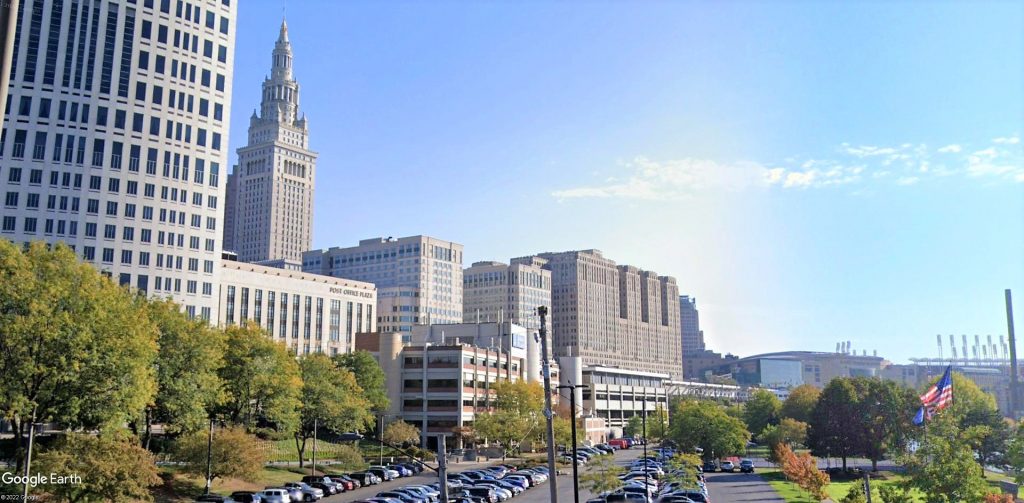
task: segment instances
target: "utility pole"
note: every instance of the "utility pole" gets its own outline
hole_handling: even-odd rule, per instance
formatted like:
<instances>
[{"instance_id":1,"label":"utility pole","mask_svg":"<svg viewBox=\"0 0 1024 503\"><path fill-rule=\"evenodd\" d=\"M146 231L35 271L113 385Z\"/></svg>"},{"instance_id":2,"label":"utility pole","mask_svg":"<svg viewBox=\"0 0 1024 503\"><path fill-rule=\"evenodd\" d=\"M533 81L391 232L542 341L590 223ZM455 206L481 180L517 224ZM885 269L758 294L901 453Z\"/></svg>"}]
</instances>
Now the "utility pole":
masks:
<instances>
[{"instance_id":1,"label":"utility pole","mask_svg":"<svg viewBox=\"0 0 1024 503\"><path fill-rule=\"evenodd\" d=\"M548 351L546 321L548 311L546 306L539 306L537 310L540 320L539 336L541 340L541 347L542 369L545 397L545 407L547 446L548 467L550 474L549 484L550 496L550 503L557 503L557 469L555 465L555 451L553 427L553 420L550 372L550 364L548 356Z\"/></svg>"},{"instance_id":2,"label":"utility pole","mask_svg":"<svg viewBox=\"0 0 1024 503\"><path fill-rule=\"evenodd\" d=\"M867 503L872 503L871 489L870 482L869 473L865 471L864 474L864 481L863 485L865 490L866 500Z\"/></svg>"},{"instance_id":3,"label":"utility pole","mask_svg":"<svg viewBox=\"0 0 1024 503\"><path fill-rule=\"evenodd\" d=\"M28 450L26 456L26 460L24 474L24 488L22 502L28 502L29 500L28 495L30 483L30 469L35 431L35 426L37 415L37 406L33 406L29 435Z\"/></svg>"},{"instance_id":4,"label":"utility pole","mask_svg":"<svg viewBox=\"0 0 1024 503\"><path fill-rule=\"evenodd\" d=\"M380 417L380 428L378 434L378 438L383 439L384 419L384 414L382 413ZM379 442L380 447L379 454L379 465L383 465L383 454L384 444Z\"/></svg>"},{"instance_id":5,"label":"utility pole","mask_svg":"<svg viewBox=\"0 0 1024 503\"><path fill-rule=\"evenodd\" d=\"M645 495L649 493L649 474L648 470L647 439L646 425L647 417L646 396L644 396L643 404L642 423L643 448L644 464Z\"/></svg>"},{"instance_id":6,"label":"utility pole","mask_svg":"<svg viewBox=\"0 0 1024 503\"><path fill-rule=\"evenodd\" d=\"M573 470L574 503L579 503L579 482L578 475L577 442L576 409L576 389L587 387L584 385L562 385L555 387L558 389L568 389L570 393L571 419L571 425Z\"/></svg>"},{"instance_id":7,"label":"utility pole","mask_svg":"<svg viewBox=\"0 0 1024 503\"><path fill-rule=\"evenodd\" d=\"M447 470L446 447L446 438L444 434L440 434L438 440L438 449L437 453L439 485L439 502L448 503L448 487L446 474Z\"/></svg>"},{"instance_id":8,"label":"utility pole","mask_svg":"<svg viewBox=\"0 0 1024 503\"><path fill-rule=\"evenodd\" d=\"M212 445L214 425L214 418L211 416L210 421L208 439L207 468L205 490L205 494L210 494L212 479Z\"/></svg>"},{"instance_id":9,"label":"utility pole","mask_svg":"<svg viewBox=\"0 0 1024 503\"><path fill-rule=\"evenodd\" d=\"M318 418L314 417L313 443L312 448L311 476L315 476L316 451L317 443Z\"/></svg>"}]
</instances>

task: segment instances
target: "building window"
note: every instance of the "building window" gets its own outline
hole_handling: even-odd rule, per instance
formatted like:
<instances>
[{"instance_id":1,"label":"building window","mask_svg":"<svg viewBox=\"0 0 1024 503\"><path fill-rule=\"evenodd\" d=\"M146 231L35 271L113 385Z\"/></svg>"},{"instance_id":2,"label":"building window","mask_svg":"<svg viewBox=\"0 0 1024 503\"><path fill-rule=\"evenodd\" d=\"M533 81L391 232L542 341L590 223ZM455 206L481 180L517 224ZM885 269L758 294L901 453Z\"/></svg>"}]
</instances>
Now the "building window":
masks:
<instances>
[{"instance_id":1,"label":"building window","mask_svg":"<svg viewBox=\"0 0 1024 503\"><path fill-rule=\"evenodd\" d=\"M228 285L227 288L226 313L226 323L230 325L235 323L234 312L235 314L235 300L236 290L234 285Z\"/></svg>"}]
</instances>

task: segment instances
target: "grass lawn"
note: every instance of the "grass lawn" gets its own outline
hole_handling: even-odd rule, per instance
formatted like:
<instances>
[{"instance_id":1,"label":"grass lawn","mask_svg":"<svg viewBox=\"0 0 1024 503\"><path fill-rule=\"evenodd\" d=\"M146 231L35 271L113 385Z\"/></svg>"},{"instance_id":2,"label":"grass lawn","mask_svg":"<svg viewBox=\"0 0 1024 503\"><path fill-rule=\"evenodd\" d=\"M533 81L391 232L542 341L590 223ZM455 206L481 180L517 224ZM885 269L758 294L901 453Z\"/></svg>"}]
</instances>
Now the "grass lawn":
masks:
<instances>
[{"instance_id":1,"label":"grass lawn","mask_svg":"<svg viewBox=\"0 0 1024 503\"><path fill-rule=\"evenodd\" d=\"M270 486L279 486L287 482L295 482L300 480L302 476L309 475L311 470L307 467L301 470L298 466L290 467L265 467L258 476L259 482L253 483L236 479L215 479L211 489L213 493L225 495L235 491L258 491ZM195 497L203 493L206 479L185 474L175 467L160 467L160 475L164 480L164 486L154 489L153 493L156 503L178 503L194 501ZM352 472L336 466L324 466L317 464L317 474L335 474Z\"/></svg>"},{"instance_id":2,"label":"grass lawn","mask_svg":"<svg viewBox=\"0 0 1024 503\"><path fill-rule=\"evenodd\" d=\"M796 484L786 480L780 470L773 468L758 471L787 503L819 503L806 492L799 488ZM834 481L826 486L826 492L833 501L839 501L846 495L854 484L861 484L863 481ZM905 476L889 472L881 472L881 478L872 478L872 496L874 501L881 501L878 491L879 486L895 483L904 480ZM923 495L914 491L916 501L924 502Z\"/></svg>"}]
</instances>

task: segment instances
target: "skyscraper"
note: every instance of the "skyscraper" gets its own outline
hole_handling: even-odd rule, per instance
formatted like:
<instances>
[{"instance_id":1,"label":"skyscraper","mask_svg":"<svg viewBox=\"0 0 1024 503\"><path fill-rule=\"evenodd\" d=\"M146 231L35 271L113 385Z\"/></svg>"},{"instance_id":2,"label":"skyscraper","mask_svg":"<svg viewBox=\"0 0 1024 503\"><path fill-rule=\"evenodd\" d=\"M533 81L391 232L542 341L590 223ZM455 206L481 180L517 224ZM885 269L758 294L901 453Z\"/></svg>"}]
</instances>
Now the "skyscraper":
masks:
<instances>
[{"instance_id":1,"label":"skyscraper","mask_svg":"<svg viewBox=\"0 0 1024 503\"><path fill-rule=\"evenodd\" d=\"M702 332L699 327L699 314L696 305L696 299L683 294L679 299L680 309L681 337L683 354L687 356L699 354L705 350L705 344Z\"/></svg>"},{"instance_id":2,"label":"skyscraper","mask_svg":"<svg viewBox=\"0 0 1024 503\"><path fill-rule=\"evenodd\" d=\"M463 245L426 236L413 236L401 238L380 238L361 240L356 247L306 251L303 255L302 271L373 283L377 286L378 330L385 332L401 332L406 341L411 340L412 325L461 323L463 319Z\"/></svg>"},{"instance_id":3,"label":"skyscraper","mask_svg":"<svg viewBox=\"0 0 1024 503\"><path fill-rule=\"evenodd\" d=\"M537 314L537 306L551 306L551 272L543 267L548 262L538 257L526 257L512 260L509 265L499 262L478 262L463 271L463 321L467 323L501 321L508 321L532 330L540 329L539 318Z\"/></svg>"},{"instance_id":4,"label":"skyscraper","mask_svg":"<svg viewBox=\"0 0 1024 503\"><path fill-rule=\"evenodd\" d=\"M548 263L544 266L551 271L552 287L551 323L555 356L580 356L584 365L598 365L638 371L664 373L679 379L682 375L682 361L679 313L677 308L678 288L674 278L626 265L619 265L603 256L598 249L537 254Z\"/></svg>"},{"instance_id":5,"label":"skyscraper","mask_svg":"<svg viewBox=\"0 0 1024 503\"><path fill-rule=\"evenodd\" d=\"M313 197L317 154L308 149L308 122L299 112L299 86L292 74L293 56L286 23L282 22L278 38L272 53L271 74L262 84L262 102L258 115L255 110L250 118L247 145L238 149L238 162L228 180L224 236L226 249L236 252L240 261L253 262L275 260L300 261L303 252L312 248Z\"/></svg>"},{"instance_id":6,"label":"skyscraper","mask_svg":"<svg viewBox=\"0 0 1024 503\"><path fill-rule=\"evenodd\" d=\"M219 172L227 157L236 10L235 1L173 3L168 0L22 0L19 8L4 135L0 140L0 191L4 198L0 221L0 237L17 242L66 242L81 257L121 283L155 295L173 297L191 315L216 320L216 297L221 249L220 209L225 195Z\"/></svg>"}]
</instances>

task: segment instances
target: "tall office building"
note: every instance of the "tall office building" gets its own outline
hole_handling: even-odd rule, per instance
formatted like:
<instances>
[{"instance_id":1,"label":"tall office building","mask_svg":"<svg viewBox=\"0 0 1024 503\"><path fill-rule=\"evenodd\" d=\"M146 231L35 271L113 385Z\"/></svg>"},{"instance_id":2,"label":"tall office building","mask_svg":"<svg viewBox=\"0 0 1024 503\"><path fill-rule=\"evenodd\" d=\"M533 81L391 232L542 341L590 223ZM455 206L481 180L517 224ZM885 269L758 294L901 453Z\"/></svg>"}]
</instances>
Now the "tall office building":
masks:
<instances>
[{"instance_id":1,"label":"tall office building","mask_svg":"<svg viewBox=\"0 0 1024 503\"><path fill-rule=\"evenodd\" d=\"M508 321L532 330L540 329L539 318L537 314L537 306L551 306L551 272L543 268L547 261L538 257L526 257L512 260L510 264L498 262L478 262L463 271L463 321L467 323L501 321Z\"/></svg>"},{"instance_id":2,"label":"tall office building","mask_svg":"<svg viewBox=\"0 0 1024 503\"><path fill-rule=\"evenodd\" d=\"M293 57L286 23L282 22L278 38L272 53L271 74L262 84L262 102L258 115L255 110L250 118L248 144L238 150L238 162L228 180L224 235L225 249L235 251L240 261L253 262L278 260L299 261L303 252L312 248L313 199L317 154L308 149L308 122L299 112L299 86L292 74Z\"/></svg>"},{"instance_id":3,"label":"tall office building","mask_svg":"<svg viewBox=\"0 0 1024 503\"><path fill-rule=\"evenodd\" d=\"M463 245L426 236L413 236L401 238L380 238L361 240L357 247L306 251L302 257L303 271L372 283L377 286L377 329L382 332L401 332L406 341L411 340L412 325L461 323L463 319Z\"/></svg>"},{"instance_id":4,"label":"tall office building","mask_svg":"<svg viewBox=\"0 0 1024 503\"><path fill-rule=\"evenodd\" d=\"M107 0L21 0L19 8L5 127L0 142L0 192L4 197L0 223L0 237L17 242L67 242L83 260L91 262L118 282L179 302L190 315L215 320L221 246L221 211L224 193L220 170L226 164L231 95L236 5L233 1Z\"/></svg>"},{"instance_id":5,"label":"tall office building","mask_svg":"<svg viewBox=\"0 0 1024 503\"><path fill-rule=\"evenodd\" d=\"M597 249L554 253L542 253L537 256L549 262L544 266L551 271L552 285L551 325L553 332L554 356L580 356L584 364L667 374L679 380L682 374L682 359L677 286L675 279L626 265L619 265L603 256Z\"/></svg>"},{"instance_id":6,"label":"tall office building","mask_svg":"<svg viewBox=\"0 0 1024 503\"><path fill-rule=\"evenodd\" d=\"M696 305L696 299L683 294L679 299L680 311L681 337L683 354L687 356L701 354L705 349L705 344L703 334L699 327L699 314Z\"/></svg>"}]
</instances>

